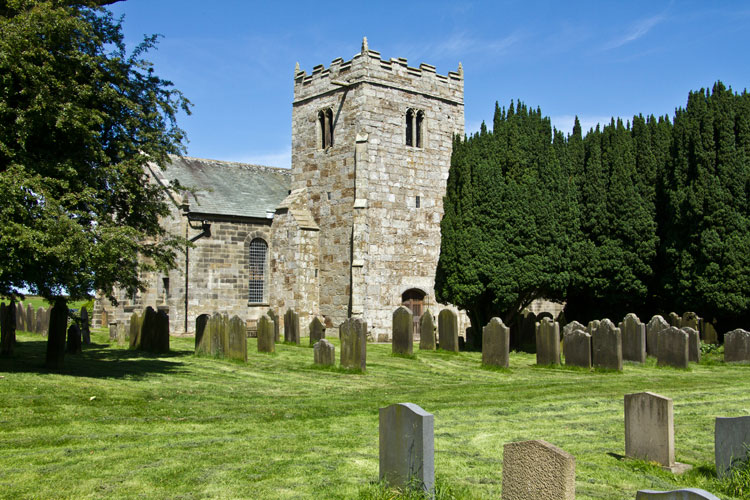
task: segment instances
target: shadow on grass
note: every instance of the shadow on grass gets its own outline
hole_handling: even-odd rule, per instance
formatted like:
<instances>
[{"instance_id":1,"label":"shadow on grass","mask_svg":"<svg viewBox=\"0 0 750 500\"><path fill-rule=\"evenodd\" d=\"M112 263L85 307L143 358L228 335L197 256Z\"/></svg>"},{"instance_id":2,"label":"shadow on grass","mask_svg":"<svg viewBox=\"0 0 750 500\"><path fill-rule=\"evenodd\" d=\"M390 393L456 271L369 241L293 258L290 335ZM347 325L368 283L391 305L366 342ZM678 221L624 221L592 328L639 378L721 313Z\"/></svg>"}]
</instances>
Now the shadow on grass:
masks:
<instances>
[{"instance_id":1,"label":"shadow on grass","mask_svg":"<svg viewBox=\"0 0 750 500\"><path fill-rule=\"evenodd\" d=\"M45 367L47 343L45 339L40 341L21 341L16 344L13 357L0 358L0 372L15 373L55 373L69 376L99 378L138 378L153 374L176 373L184 364L178 361L170 361L169 359L192 355L192 351L172 351L162 354L154 354L122 348L113 350L106 344L92 344L85 346L81 354L65 354L64 369L58 371L50 370Z\"/></svg>"}]
</instances>

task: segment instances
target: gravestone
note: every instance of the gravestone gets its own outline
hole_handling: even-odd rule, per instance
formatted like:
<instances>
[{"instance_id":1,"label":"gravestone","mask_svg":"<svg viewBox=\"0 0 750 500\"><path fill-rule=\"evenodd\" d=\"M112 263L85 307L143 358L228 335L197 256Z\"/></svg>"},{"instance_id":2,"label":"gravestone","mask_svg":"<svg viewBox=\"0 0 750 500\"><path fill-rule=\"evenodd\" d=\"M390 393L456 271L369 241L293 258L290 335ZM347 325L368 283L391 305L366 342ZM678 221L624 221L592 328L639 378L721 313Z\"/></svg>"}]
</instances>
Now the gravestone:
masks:
<instances>
[{"instance_id":1,"label":"gravestone","mask_svg":"<svg viewBox=\"0 0 750 500\"><path fill-rule=\"evenodd\" d=\"M114 321L108 324L109 336L109 338L110 342L116 341L117 337L117 327L118 323Z\"/></svg>"},{"instance_id":2,"label":"gravestone","mask_svg":"<svg viewBox=\"0 0 750 500\"><path fill-rule=\"evenodd\" d=\"M636 495L636 500L720 500L718 497L704 490L696 488L686 488L682 489L667 491L645 490L639 490Z\"/></svg>"},{"instance_id":3,"label":"gravestone","mask_svg":"<svg viewBox=\"0 0 750 500\"><path fill-rule=\"evenodd\" d=\"M279 318L277 314L275 313L273 309L269 309L267 313L266 313L272 322L274 335L274 342L280 342L280 333Z\"/></svg>"},{"instance_id":4,"label":"gravestone","mask_svg":"<svg viewBox=\"0 0 750 500\"><path fill-rule=\"evenodd\" d=\"M45 310L43 307L39 307L36 311L35 316L35 320L34 333L42 335L44 330L43 326L44 320Z\"/></svg>"},{"instance_id":5,"label":"gravestone","mask_svg":"<svg viewBox=\"0 0 750 500\"><path fill-rule=\"evenodd\" d=\"M701 319L699 332L700 330L701 337L704 343L709 344L718 344L718 334L713 323L704 319Z\"/></svg>"},{"instance_id":6,"label":"gravestone","mask_svg":"<svg viewBox=\"0 0 750 500\"><path fill-rule=\"evenodd\" d=\"M541 321L536 324L536 359L538 365L560 364L560 339L559 324L550 318L544 317Z\"/></svg>"},{"instance_id":7,"label":"gravestone","mask_svg":"<svg viewBox=\"0 0 750 500\"><path fill-rule=\"evenodd\" d=\"M16 304L16 331L26 331L25 326L25 315L23 307L20 302Z\"/></svg>"},{"instance_id":8,"label":"gravestone","mask_svg":"<svg viewBox=\"0 0 750 500\"><path fill-rule=\"evenodd\" d=\"M670 312L667 319L668 323L672 326L679 328L682 326L681 323L681 317L677 314L674 312Z\"/></svg>"},{"instance_id":9,"label":"gravestone","mask_svg":"<svg viewBox=\"0 0 750 500\"><path fill-rule=\"evenodd\" d=\"M275 333L273 320L267 314L263 314L258 321L257 344L257 352L266 352L271 353L275 352Z\"/></svg>"},{"instance_id":10,"label":"gravestone","mask_svg":"<svg viewBox=\"0 0 750 500\"><path fill-rule=\"evenodd\" d=\"M66 303L57 300L50 311L50 318L47 342L47 346L45 366L49 369L58 370L63 368L66 342L66 334L68 314L68 309Z\"/></svg>"},{"instance_id":11,"label":"gravestone","mask_svg":"<svg viewBox=\"0 0 750 500\"><path fill-rule=\"evenodd\" d=\"M599 324L595 332L592 336L592 361L594 366L614 370L622 371L623 367L622 344L621 330L615 327L613 323L608 319L604 319Z\"/></svg>"},{"instance_id":12,"label":"gravestone","mask_svg":"<svg viewBox=\"0 0 750 500\"><path fill-rule=\"evenodd\" d=\"M536 323L538 322L537 317L533 312L529 311L523 316L521 324L521 333L517 348L526 345L530 345L535 342L536 334Z\"/></svg>"},{"instance_id":13,"label":"gravestone","mask_svg":"<svg viewBox=\"0 0 750 500\"><path fill-rule=\"evenodd\" d=\"M750 362L750 332L740 329L736 329L724 335L724 358L725 362L746 363Z\"/></svg>"},{"instance_id":14,"label":"gravestone","mask_svg":"<svg viewBox=\"0 0 750 500\"><path fill-rule=\"evenodd\" d=\"M404 489L408 486L418 485L431 497L434 490L434 416L415 404L409 403L398 403L379 409L379 480L387 482L390 486Z\"/></svg>"},{"instance_id":15,"label":"gravestone","mask_svg":"<svg viewBox=\"0 0 750 500\"><path fill-rule=\"evenodd\" d=\"M339 326L339 333L341 345L340 366L347 369L355 369L364 372L366 368L366 351L367 329L367 323L358 318L348 318Z\"/></svg>"},{"instance_id":16,"label":"gravestone","mask_svg":"<svg viewBox=\"0 0 750 500\"><path fill-rule=\"evenodd\" d=\"M593 337L601 322L600 320L593 320L588 323L588 324L586 328L587 333L588 333Z\"/></svg>"},{"instance_id":17,"label":"gravestone","mask_svg":"<svg viewBox=\"0 0 750 500\"><path fill-rule=\"evenodd\" d=\"M654 461L665 467L670 468L675 465L674 448L673 403L672 399L649 392L626 394L624 398L625 430L625 452L626 456L647 461Z\"/></svg>"},{"instance_id":18,"label":"gravestone","mask_svg":"<svg viewBox=\"0 0 750 500\"><path fill-rule=\"evenodd\" d=\"M435 321L433 316L429 310L426 310L420 318L420 350L435 350L436 346L435 331Z\"/></svg>"},{"instance_id":19,"label":"gravestone","mask_svg":"<svg viewBox=\"0 0 750 500\"><path fill-rule=\"evenodd\" d=\"M564 335L563 342L563 352L566 365L577 366L588 368L592 367L591 335L582 329L569 331Z\"/></svg>"},{"instance_id":20,"label":"gravestone","mask_svg":"<svg viewBox=\"0 0 750 500\"><path fill-rule=\"evenodd\" d=\"M209 341L209 354L220 357L224 357L227 344L227 318L225 315L217 313L213 314L208 323L205 335L208 335Z\"/></svg>"},{"instance_id":21,"label":"gravestone","mask_svg":"<svg viewBox=\"0 0 750 500\"><path fill-rule=\"evenodd\" d=\"M701 349L700 348L700 339L699 334L697 330L691 327L684 327L684 326L680 329L688 334L688 350L689 362L700 362Z\"/></svg>"},{"instance_id":22,"label":"gravestone","mask_svg":"<svg viewBox=\"0 0 750 500\"><path fill-rule=\"evenodd\" d=\"M72 324L68 329L67 333L67 337L66 352L69 354L79 354L82 352L81 343L81 334L80 329L77 324Z\"/></svg>"},{"instance_id":23,"label":"gravestone","mask_svg":"<svg viewBox=\"0 0 750 500\"><path fill-rule=\"evenodd\" d=\"M81 330L82 340L83 344L87 345L91 344L90 332L89 319L88 311L86 307L82 307L80 315L81 321Z\"/></svg>"},{"instance_id":24,"label":"gravestone","mask_svg":"<svg viewBox=\"0 0 750 500\"><path fill-rule=\"evenodd\" d=\"M123 345L128 342L129 338L129 334L128 327L123 323L121 322L117 324L117 341L118 345Z\"/></svg>"},{"instance_id":25,"label":"gravestone","mask_svg":"<svg viewBox=\"0 0 750 500\"><path fill-rule=\"evenodd\" d=\"M540 440L506 443L503 449L502 480L502 500L573 500L575 496L575 459L572 455L557 447L545 441Z\"/></svg>"},{"instance_id":26,"label":"gravestone","mask_svg":"<svg viewBox=\"0 0 750 500\"><path fill-rule=\"evenodd\" d=\"M688 368L689 356L689 334L676 327L672 326L667 329L661 331L658 336L657 363L658 366L672 366L680 368Z\"/></svg>"},{"instance_id":27,"label":"gravestone","mask_svg":"<svg viewBox=\"0 0 750 500\"><path fill-rule=\"evenodd\" d=\"M208 354L210 351L210 335L206 335L207 324L210 319L210 315L206 314L202 314L196 317L195 330L195 353Z\"/></svg>"},{"instance_id":28,"label":"gravestone","mask_svg":"<svg viewBox=\"0 0 750 500\"><path fill-rule=\"evenodd\" d=\"M563 337L564 338L567 333L577 330L586 331L586 329L584 325L583 325L577 321L572 321L564 326L561 331L561 333Z\"/></svg>"},{"instance_id":29,"label":"gravestone","mask_svg":"<svg viewBox=\"0 0 750 500\"><path fill-rule=\"evenodd\" d=\"M13 354L15 341L16 313L16 308L14 303L12 300L8 306L4 303L0 303L0 355L8 356Z\"/></svg>"},{"instance_id":30,"label":"gravestone","mask_svg":"<svg viewBox=\"0 0 750 500\"><path fill-rule=\"evenodd\" d=\"M152 352L155 346L155 341L157 325L156 311L150 306L144 310L141 327L140 345L136 347L136 349L145 351Z\"/></svg>"},{"instance_id":31,"label":"gravestone","mask_svg":"<svg viewBox=\"0 0 750 500\"><path fill-rule=\"evenodd\" d=\"M685 327L691 328L697 331L699 330L700 319L698 315L694 312L685 312L682 317L680 323L680 328L687 328Z\"/></svg>"},{"instance_id":32,"label":"gravestone","mask_svg":"<svg viewBox=\"0 0 750 500\"><path fill-rule=\"evenodd\" d=\"M442 309L438 316L438 325L439 347L442 350L457 352L459 351L458 336L458 322L457 315L452 311L448 309Z\"/></svg>"},{"instance_id":33,"label":"gravestone","mask_svg":"<svg viewBox=\"0 0 750 500\"><path fill-rule=\"evenodd\" d=\"M333 366L335 363L335 346L326 339L321 339L313 346L314 352L314 362L316 365L327 366Z\"/></svg>"},{"instance_id":34,"label":"gravestone","mask_svg":"<svg viewBox=\"0 0 750 500\"><path fill-rule=\"evenodd\" d=\"M647 325L646 330L646 342L647 354L656 357L658 350L658 337L661 331L665 330L670 327L669 323L660 315L654 315Z\"/></svg>"},{"instance_id":35,"label":"gravestone","mask_svg":"<svg viewBox=\"0 0 750 500\"><path fill-rule=\"evenodd\" d=\"M310 346L312 346L320 340L325 338L325 326L317 316L312 319L312 320L309 326Z\"/></svg>"},{"instance_id":36,"label":"gravestone","mask_svg":"<svg viewBox=\"0 0 750 500\"><path fill-rule=\"evenodd\" d=\"M482 364L486 366L496 366L505 368L509 368L509 353L510 329L504 324L500 318L493 317L487 325L483 327L482 344Z\"/></svg>"},{"instance_id":37,"label":"gravestone","mask_svg":"<svg viewBox=\"0 0 750 500\"><path fill-rule=\"evenodd\" d=\"M411 310L403 306L399 306L394 312L392 316L392 353L397 354L405 354L409 355L413 354L413 316Z\"/></svg>"},{"instance_id":38,"label":"gravestone","mask_svg":"<svg viewBox=\"0 0 750 500\"><path fill-rule=\"evenodd\" d=\"M634 313L629 313L619 325L621 331L622 341L622 359L642 363L646 361L646 327Z\"/></svg>"},{"instance_id":39,"label":"gravestone","mask_svg":"<svg viewBox=\"0 0 750 500\"><path fill-rule=\"evenodd\" d=\"M750 416L741 416L739 417L717 417L715 420L715 462L717 475L720 479L729 475L731 468L740 466L749 459L748 450L750 450Z\"/></svg>"},{"instance_id":40,"label":"gravestone","mask_svg":"<svg viewBox=\"0 0 750 500\"><path fill-rule=\"evenodd\" d=\"M247 336L245 323L242 319L235 315L228 321L228 344L226 350L226 356L230 359L234 359L240 361L247 362Z\"/></svg>"},{"instance_id":41,"label":"gravestone","mask_svg":"<svg viewBox=\"0 0 750 500\"><path fill-rule=\"evenodd\" d=\"M284 316L284 342L294 343L300 346L300 330L298 313L290 309L288 309Z\"/></svg>"},{"instance_id":42,"label":"gravestone","mask_svg":"<svg viewBox=\"0 0 750 500\"><path fill-rule=\"evenodd\" d=\"M135 312L131 314L129 325L129 349L136 349L140 342L141 329L142 317Z\"/></svg>"},{"instance_id":43,"label":"gravestone","mask_svg":"<svg viewBox=\"0 0 750 500\"><path fill-rule=\"evenodd\" d=\"M27 304L25 316L25 322L26 330L31 333L35 333L36 324L35 319L35 315L34 310L31 304Z\"/></svg>"}]
</instances>

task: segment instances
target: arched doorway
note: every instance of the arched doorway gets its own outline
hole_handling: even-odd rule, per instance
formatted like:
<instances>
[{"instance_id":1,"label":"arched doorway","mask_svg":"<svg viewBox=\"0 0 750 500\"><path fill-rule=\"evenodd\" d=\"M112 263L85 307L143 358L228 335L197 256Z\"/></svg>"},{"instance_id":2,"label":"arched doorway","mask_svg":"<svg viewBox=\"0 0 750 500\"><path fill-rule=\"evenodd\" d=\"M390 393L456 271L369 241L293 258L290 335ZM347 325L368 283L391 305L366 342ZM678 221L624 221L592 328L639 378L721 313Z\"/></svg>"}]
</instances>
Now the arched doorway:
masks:
<instances>
[{"instance_id":1,"label":"arched doorway","mask_svg":"<svg viewBox=\"0 0 750 500\"><path fill-rule=\"evenodd\" d=\"M419 321L424 309L424 299L426 295L424 291L414 288L407 290L402 294L402 305L408 308L412 311L413 318L414 332L415 337L419 336L420 332L419 327Z\"/></svg>"}]
</instances>

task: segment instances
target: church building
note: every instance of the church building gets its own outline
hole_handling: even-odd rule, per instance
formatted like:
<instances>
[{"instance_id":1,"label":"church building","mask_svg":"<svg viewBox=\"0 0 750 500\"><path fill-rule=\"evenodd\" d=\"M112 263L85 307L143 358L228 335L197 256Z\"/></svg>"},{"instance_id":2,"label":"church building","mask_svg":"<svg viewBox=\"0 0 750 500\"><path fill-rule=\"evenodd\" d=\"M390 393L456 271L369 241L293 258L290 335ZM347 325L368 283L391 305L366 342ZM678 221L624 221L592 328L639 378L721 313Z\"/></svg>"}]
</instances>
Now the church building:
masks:
<instances>
[{"instance_id":1,"label":"church building","mask_svg":"<svg viewBox=\"0 0 750 500\"><path fill-rule=\"evenodd\" d=\"M118 307L99 296L95 309L95 322L127 321L131 313L150 306L169 312L171 333L191 333L198 315L218 312L243 317L251 331L260 316L272 308L280 318L290 308L298 312L303 330L316 315L331 329L350 317L363 318L374 341L390 336L392 312L401 304L410 307L416 320L428 308L435 315L445 306L434 301L434 277L440 251L440 226L454 134L464 135L463 72L460 63L456 72L440 75L428 63L411 68L403 58L383 60L378 52L369 49L365 38L361 51L350 60L334 59L329 67L315 66L310 74L295 67L292 109L292 169L284 169L175 156L166 170L151 168L152 178L166 186L173 178L194 189L193 193L171 193L173 214L164 220L165 228L194 242L177 268L164 275L143 276L151 286L135 296L118 293Z\"/></svg>"}]
</instances>

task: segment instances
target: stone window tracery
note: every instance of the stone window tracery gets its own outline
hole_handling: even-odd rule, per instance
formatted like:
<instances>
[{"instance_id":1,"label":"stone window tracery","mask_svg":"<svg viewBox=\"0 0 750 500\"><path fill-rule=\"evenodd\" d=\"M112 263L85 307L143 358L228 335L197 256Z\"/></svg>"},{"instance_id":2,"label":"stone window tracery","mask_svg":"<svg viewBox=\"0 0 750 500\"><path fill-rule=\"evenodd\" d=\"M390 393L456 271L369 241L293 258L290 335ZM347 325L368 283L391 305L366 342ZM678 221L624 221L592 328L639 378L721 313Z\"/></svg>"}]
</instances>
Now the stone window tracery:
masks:
<instances>
[{"instance_id":1,"label":"stone window tracery","mask_svg":"<svg viewBox=\"0 0 750 500\"><path fill-rule=\"evenodd\" d=\"M332 110L329 108L324 110L319 110L318 115L317 126L319 134L319 145L321 149L327 149L333 145L333 115Z\"/></svg>"},{"instance_id":2,"label":"stone window tracery","mask_svg":"<svg viewBox=\"0 0 750 500\"><path fill-rule=\"evenodd\" d=\"M424 137L424 128L425 116L423 111L410 108L406 111L405 130L405 138L406 146L421 148L423 147Z\"/></svg>"},{"instance_id":3,"label":"stone window tracery","mask_svg":"<svg viewBox=\"0 0 750 500\"><path fill-rule=\"evenodd\" d=\"M266 298L266 285L268 244L262 238L255 238L250 242L249 249L249 294L248 298L250 303L264 303Z\"/></svg>"}]
</instances>

